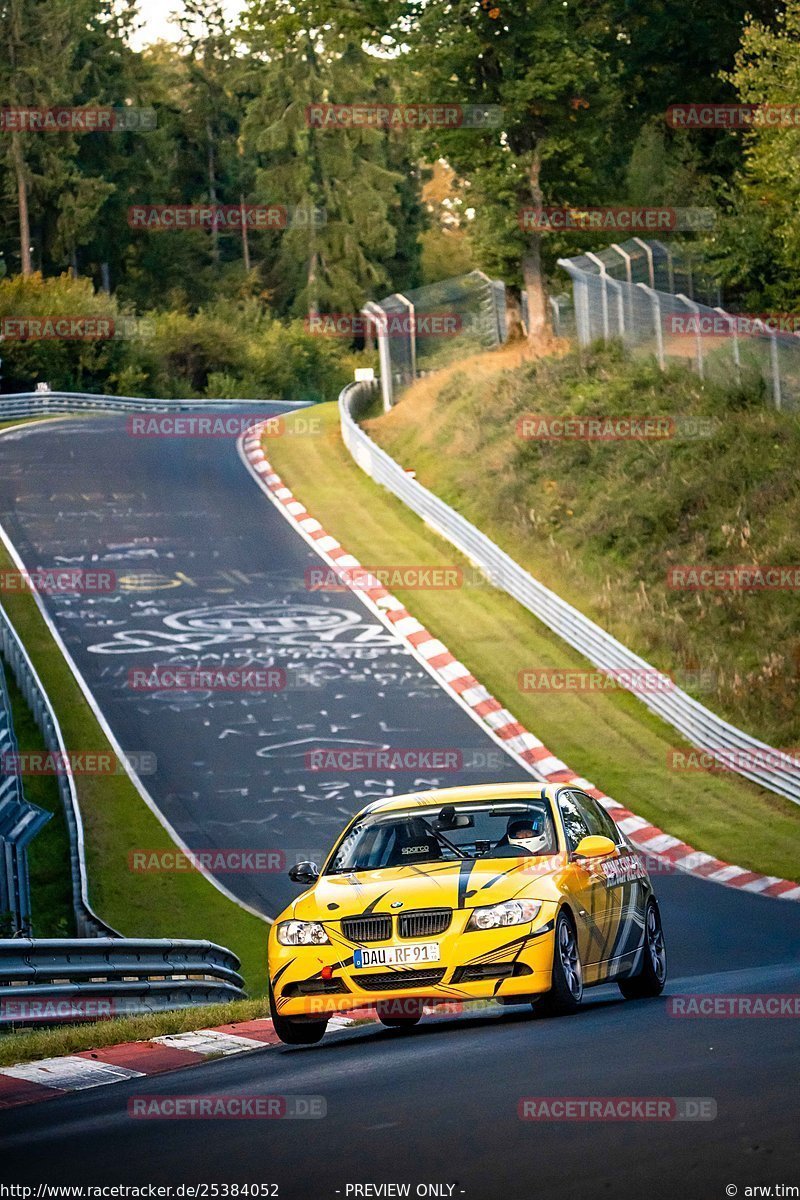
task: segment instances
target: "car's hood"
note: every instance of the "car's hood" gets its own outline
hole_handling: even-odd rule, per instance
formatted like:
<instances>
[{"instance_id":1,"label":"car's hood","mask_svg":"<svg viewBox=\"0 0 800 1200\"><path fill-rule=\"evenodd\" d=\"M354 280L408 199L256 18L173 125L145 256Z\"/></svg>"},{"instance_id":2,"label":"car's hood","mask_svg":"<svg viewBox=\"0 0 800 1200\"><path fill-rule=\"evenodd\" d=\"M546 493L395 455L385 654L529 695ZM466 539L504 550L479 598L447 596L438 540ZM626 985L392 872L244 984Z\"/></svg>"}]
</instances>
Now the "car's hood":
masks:
<instances>
[{"instance_id":1,"label":"car's hood","mask_svg":"<svg viewBox=\"0 0 800 1200\"><path fill-rule=\"evenodd\" d=\"M371 912L382 913L431 907L472 907L502 902L520 895L545 900L554 898L554 876L567 866L566 855L556 855L545 860L505 858L476 862L433 863L422 866L408 866L342 875L325 875L295 903L293 915L298 918L339 920L343 917Z\"/></svg>"}]
</instances>

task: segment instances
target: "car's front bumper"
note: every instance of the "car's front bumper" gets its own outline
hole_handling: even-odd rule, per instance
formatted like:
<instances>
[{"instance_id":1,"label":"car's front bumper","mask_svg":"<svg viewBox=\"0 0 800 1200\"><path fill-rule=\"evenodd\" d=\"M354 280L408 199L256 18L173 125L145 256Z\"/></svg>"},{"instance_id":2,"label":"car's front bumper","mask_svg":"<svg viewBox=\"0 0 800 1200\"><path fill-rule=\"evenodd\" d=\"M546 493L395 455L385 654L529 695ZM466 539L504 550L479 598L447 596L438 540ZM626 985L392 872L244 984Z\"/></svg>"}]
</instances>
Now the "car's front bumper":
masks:
<instances>
[{"instance_id":1,"label":"car's front bumper","mask_svg":"<svg viewBox=\"0 0 800 1200\"><path fill-rule=\"evenodd\" d=\"M554 916L541 912L532 923L484 931L450 931L430 941L439 941L440 961L415 968L356 968L352 959L356 945L337 935L330 945L294 947L280 946L273 930L269 947L269 973L277 1009L282 1016L320 1016L392 1001L468 1002L531 996L549 990L551 985ZM330 980L322 979L323 968L330 968Z\"/></svg>"}]
</instances>

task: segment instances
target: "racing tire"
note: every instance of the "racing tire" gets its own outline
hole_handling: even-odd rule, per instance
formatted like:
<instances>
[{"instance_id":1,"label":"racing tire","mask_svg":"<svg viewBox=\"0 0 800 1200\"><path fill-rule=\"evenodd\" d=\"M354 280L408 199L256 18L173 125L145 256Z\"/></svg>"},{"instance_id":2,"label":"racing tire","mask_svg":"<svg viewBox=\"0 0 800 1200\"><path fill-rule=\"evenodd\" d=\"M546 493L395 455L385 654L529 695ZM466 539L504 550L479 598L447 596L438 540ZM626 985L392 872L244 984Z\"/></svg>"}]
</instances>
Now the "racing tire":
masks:
<instances>
[{"instance_id":1,"label":"racing tire","mask_svg":"<svg viewBox=\"0 0 800 1200\"><path fill-rule=\"evenodd\" d=\"M665 985L667 976L666 949L658 904L651 898L646 907L644 943L642 950L642 962L639 970L635 975L618 980L619 989L626 999L652 998L661 995Z\"/></svg>"},{"instance_id":2,"label":"racing tire","mask_svg":"<svg viewBox=\"0 0 800 1200\"><path fill-rule=\"evenodd\" d=\"M567 910L563 909L558 913L554 934L554 945L551 989L532 1004L536 1016L556 1016L574 1014L580 1007L583 996L583 977L574 920Z\"/></svg>"},{"instance_id":3,"label":"racing tire","mask_svg":"<svg viewBox=\"0 0 800 1200\"><path fill-rule=\"evenodd\" d=\"M388 1028L408 1029L418 1024L423 1014L423 1006L414 1002L410 1004L407 1000L402 1003L411 1007L412 1012L399 1015L393 1014L392 1009L397 1002L377 1003L376 1010L379 1021Z\"/></svg>"},{"instance_id":4,"label":"racing tire","mask_svg":"<svg viewBox=\"0 0 800 1200\"><path fill-rule=\"evenodd\" d=\"M278 1013L273 990L270 981L269 992L269 1000L272 1024L275 1032L282 1042L288 1045L310 1045L317 1044L325 1034L328 1022L327 1017L321 1020L302 1018L293 1018L282 1016Z\"/></svg>"}]
</instances>

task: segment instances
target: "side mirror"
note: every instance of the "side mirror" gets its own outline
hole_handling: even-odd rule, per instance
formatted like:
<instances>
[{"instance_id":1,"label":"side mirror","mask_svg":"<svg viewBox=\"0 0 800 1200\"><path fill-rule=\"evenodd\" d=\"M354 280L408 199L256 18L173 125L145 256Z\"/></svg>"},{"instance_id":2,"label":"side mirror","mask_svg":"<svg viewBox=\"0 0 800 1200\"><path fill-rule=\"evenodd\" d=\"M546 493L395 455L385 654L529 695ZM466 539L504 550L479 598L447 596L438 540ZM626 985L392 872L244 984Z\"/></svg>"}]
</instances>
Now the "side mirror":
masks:
<instances>
[{"instance_id":1,"label":"side mirror","mask_svg":"<svg viewBox=\"0 0 800 1200\"><path fill-rule=\"evenodd\" d=\"M303 861L291 867L288 873L289 878L294 882L300 884L311 884L315 882L319 879L319 868L317 864L313 862Z\"/></svg>"},{"instance_id":2,"label":"side mirror","mask_svg":"<svg viewBox=\"0 0 800 1200\"><path fill-rule=\"evenodd\" d=\"M595 859L608 856L616 852L616 845L610 838L600 835L585 836L579 843L573 855L577 858Z\"/></svg>"}]
</instances>

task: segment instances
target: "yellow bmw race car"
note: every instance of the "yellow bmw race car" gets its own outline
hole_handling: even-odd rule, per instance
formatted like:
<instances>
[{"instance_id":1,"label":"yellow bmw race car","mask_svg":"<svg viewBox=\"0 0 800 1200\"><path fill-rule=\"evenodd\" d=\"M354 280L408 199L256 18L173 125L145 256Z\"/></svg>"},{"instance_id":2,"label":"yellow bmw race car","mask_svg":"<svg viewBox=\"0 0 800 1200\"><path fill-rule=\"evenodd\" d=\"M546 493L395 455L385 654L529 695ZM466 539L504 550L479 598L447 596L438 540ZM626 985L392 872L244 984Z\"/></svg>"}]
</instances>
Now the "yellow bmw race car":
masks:
<instances>
[{"instance_id":1,"label":"yellow bmw race car","mask_svg":"<svg viewBox=\"0 0 800 1200\"><path fill-rule=\"evenodd\" d=\"M378 1017L388 1026L410 1026L421 1018L424 1003L488 1001L533 1003L537 1011L572 1012L580 1005L585 987L616 980L626 998L660 995L666 981L666 953L659 909L643 859L596 800L573 786L530 783L460 787L392 797L372 803L352 819L321 869L306 861L291 868L290 879L311 886L273 922L269 940L270 1000L276 1034L288 1044L311 1044L323 1037L330 1014L375 1005Z\"/></svg>"}]
</instances>

